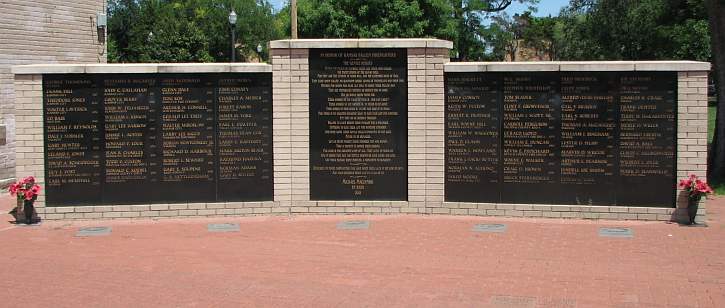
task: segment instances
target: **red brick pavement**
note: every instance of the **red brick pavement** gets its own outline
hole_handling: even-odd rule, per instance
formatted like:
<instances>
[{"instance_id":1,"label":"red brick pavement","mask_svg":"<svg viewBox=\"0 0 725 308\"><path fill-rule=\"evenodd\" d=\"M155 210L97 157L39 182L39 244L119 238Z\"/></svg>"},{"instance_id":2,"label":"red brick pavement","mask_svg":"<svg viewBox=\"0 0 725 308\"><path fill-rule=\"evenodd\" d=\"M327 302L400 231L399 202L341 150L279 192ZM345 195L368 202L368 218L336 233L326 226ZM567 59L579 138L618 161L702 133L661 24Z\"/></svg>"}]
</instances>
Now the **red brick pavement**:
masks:
<instances>
[{"instance_id":1,"label":"red brick pavement","mask_svg":"<svg viewBox=\"0 0 725 308\"><path fill-rule=\"evenodd\" d=\"M693 228L658 222L632 222L432 216L320 216L180 219L132 221L49 222L36 227L12 226L8 215L0 215L0 263L5 265L0 274L0 307L149 307L170 306L193 307L289 306L300 307L458 306L479 307L725 307L725 222L722 215L725 197L708 203L709 228ZM601 226L626 226L634 229L634 238L602 238L597 235ZM81 238L73 236L80 226L113 226L110 236ZM499 234L470 232L474 223L491 222L508 224L508 231ZM239 233L208 233L205 225L211 222L237 222L241 227ZM337 221L365 218L371 222L370 230L336 230ZM12 200L3 197L1 208L5 214Z\"/></svg>"}]
</instances>

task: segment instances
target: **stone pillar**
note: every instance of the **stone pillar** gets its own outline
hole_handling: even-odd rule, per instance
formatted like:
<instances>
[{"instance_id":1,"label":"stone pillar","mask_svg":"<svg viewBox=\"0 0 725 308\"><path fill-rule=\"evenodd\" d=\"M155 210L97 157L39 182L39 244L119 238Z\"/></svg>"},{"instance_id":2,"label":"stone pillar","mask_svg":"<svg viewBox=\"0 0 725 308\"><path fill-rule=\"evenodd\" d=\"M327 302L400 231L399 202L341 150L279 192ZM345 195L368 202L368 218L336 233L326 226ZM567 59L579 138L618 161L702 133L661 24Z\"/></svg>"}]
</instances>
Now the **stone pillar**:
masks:
<instances>
[{"instance_id":1,"label":"stone pillar","mask_svg":"<svg viewBox=\"0 0 725 308\"><path fill-rule=\"evenodd\" d=\"M426 213L426 134L427 130L426 121L426 55L426 48L410 48L407 50L408 72L408 141L408 206L400 210L405 213Z\"/></svg>"},{"instance_id":2,"label":"stone pillar","mask_svg":"<svg viewBox=\"0 0 725 308\"><path fill-rule=\"evenodd\" d=\"M44 145L43 112L42 108L43 104L42 89L42 75L18 75L14 80L15 99L16 131L16 146L15 148L17 161L15 170L17 179L21 179L28 176L34 176L37 182L41 187L45 187ZM34 204L37 210L38 214L42 217L46 216L45 203L45 195L41 193ZM61 218L64 214L60 214Z\"/></svg>"},{"instance_id":3,"label":"stone pillar","mask_svg":"<svg viewBox=\"0 0 725 308\"><path fill-rule=\"evenodd\" d=\"M308 49L291 49L290 78L291 112L290 111L291 127L290 135L291 137L291 197L293 202L306 202L310 200L310 182L309 177L310 173L309 158L309 69L308 60L309 54Z\"/></svg>"},{"instance_id":4,"label":"stone pillar","mask_svg":"<svg viewBox=\"0 0 725 308\"><path fill-rule=\"evenodd\" d=\"M291 73L290 69L291 57L289 49L271 49L270 53L272 65L273 79L273 148L274 157L273 159L274 177L274 200L276 204L291 206L291 192L292 186L291 165L291 88L290 77Z\"/></svg>"},{"instance_id":5,"label":"stone pillar","mask_svg":"<svg viewBox=\"0 0 725 308\"><path fill-rule=\"evenodd\" d=\"M707 174L708 136L708 110L707 85L708 71L704 70L696 71L679 71L678 78L677 147L677 175L678 179L694 174L705 180ZM679 221L687 221L687 195L679 191L678 195L677 214ZM706 201L703 197L700 203L696 222L701 223L705 222L706 214Z\"/></svg>"},{"instance_id":6,"label":"stone pillar","mask_svg":"<svg viewBox=\"0 0 725 308\"><path fill-rule=\"evenodd\" d=\"M450 210L442 207L444 199L445 169L445 140L444 142L445 116L444 83L444 64L450 61L449 49L442 46L436 46L436 48L428 48L426 51L426 73L425 77L426 93L426 144L426 204L430 213L450 214Z\"/></svg>"}]
</instances>

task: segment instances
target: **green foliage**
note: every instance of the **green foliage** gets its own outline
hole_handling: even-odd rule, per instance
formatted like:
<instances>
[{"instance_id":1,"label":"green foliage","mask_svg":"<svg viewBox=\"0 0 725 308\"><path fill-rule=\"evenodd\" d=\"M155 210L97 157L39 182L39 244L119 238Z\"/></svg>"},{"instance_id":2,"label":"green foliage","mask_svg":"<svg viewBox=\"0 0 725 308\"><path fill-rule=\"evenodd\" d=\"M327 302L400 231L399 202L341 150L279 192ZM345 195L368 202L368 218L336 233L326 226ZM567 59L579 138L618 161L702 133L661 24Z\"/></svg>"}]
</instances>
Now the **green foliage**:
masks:
<instances>
[{"instance_id":1,"label":"green foliage","mask_svg":"<svg viewBox=\"0 0 725 308\"><path fill-rule=\"evenodd\" d=\"M483 20L491 12L506 8L513 0L298 0L298 37L303 38L378 38L391 37L395 38L430 37L450 40L454 42L453 54L458 53L461 59L478 60L489 57L485 44L482 40ZM288 6L278 14L278 22L289 36L290 29L289 12ZM522 3L536 4L539 0L515 0Z\"/></svg>"},{"instance_id":2,"label":"green foliage","mask_svg":"<svg viewBox=\"0 0 725 308\"><path fill-rule=\"evenodd\" d=\"M429 28L431 21L436 22L439 12L435 12L436 15L424 16L424 10L418 1L394 0L299 0L298 5L298 34L300 38L365 38L398 37L406 38L426 36L425 30ZM286 7L279 16L288 16L290 11ZM285 29L289 30L289 18L285 18ZM429 12L436 10L428 5ZM425 3L429 5L436 3Z\"/></svg>"},{"instance_id":3,"label":"green foliage","mask_svg":"<svg viewBox=\"0 0 725 308\"><path fill-rule=\"evenodd\" d=\"M568 60L602 60L677 59L700 60L707 61L710 57L709 33L706 14L702 0L633 0L629 1L611 0L572 0L569 6L562 11L559 22L559 32L555 42L560 58Z\"/></svg>"},{"instance_id":4,"label":"green foliage","mask_svg":"<svg viewBox=\"0 0 725 308\"><path fill-rule=\"evenodd\" d=\"M453 56L463 60L504 60L507 54L511 56L520 45L546 53L554 60L682 59L707 61L711 58L709 32L703 0L572 0L558 17L535 17L529 12L511 17L504 14L492 15L514 1L529 4L532 13L539 0L298 0L299 38L333 38L432 37L454 41ZM265 50L258 54L257 45L266 48L266 42L290 33L289 7L276 14L267 0L109 0L109 23L108 62L205 62L230 60L230 26L226 17L232 7L239 16L235 30L237 59L251 61L268 58ZM488 26L484 21L489 18L492 22Z\"/></svg>"},{"instance_id":5,"label":"green foliage","mask_svg":"<svg viewBox=\"0 0 725 308\"><path fill-rule=\"evenodd\" d=\"M280 37L271 5L266 1L242 0L109 0L109 62L200 62L229 61L231 57L231 29L227 19L231 8L239 15L235 30L238 59L247 60L257 58L266 58L266 51L258 54L256 50L258 45L266 46L266 42Z\"/></svg>"},{"instance_id":6,"label":"green foliage","mask_svg":"<svg viewBox=\"0 0 725 308\"><path fill-rule=\"evenodd\" d=\"M497 23L492 23L490 26L486 27L481 30L481 37L484 43L485 53L480 58L481 60L490 61L503 61L510 47L509 46L514 40L513 33L505 30L502 26Z\"/></svg>"},{"instance_id":7,"label":"green foliage","mask_svg":"<svg viewBox=\"0 0 725 308\"><path fill-rule=\"evenodd\" d=\"M713 140L715 126L715 121L717 109L717 106L708 106L708 141L710 144ZM725 195L725 179L721 178L714 177L709 179L708 178L709 183L715 192L715 194L721 196Z\"/></svg>"},{"instance_id":8,"label":"green foliage","mask_svg":"<svg viewBox=\"0 0 725 308\"><path fill-rule=\"evenodd\" d=\"M529 19L528 26L523 29L522 38L526 46L547 54L552 60L556 59L556 52L558 45L556 44L557 28L558 23L556 17L533 17Z\"/></svg>"}]
</instances>

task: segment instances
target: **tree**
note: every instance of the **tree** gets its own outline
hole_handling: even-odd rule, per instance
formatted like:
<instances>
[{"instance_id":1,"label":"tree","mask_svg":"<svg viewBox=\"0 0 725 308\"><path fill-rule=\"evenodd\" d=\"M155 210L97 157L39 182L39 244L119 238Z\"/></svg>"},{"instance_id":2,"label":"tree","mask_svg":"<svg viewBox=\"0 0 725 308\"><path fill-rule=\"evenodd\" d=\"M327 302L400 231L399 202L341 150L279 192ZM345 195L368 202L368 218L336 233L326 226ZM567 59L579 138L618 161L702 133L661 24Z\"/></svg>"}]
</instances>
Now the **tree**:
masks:
<instances>
[{"instance_id":1,"label":"tree","mask_svg":"<svg viewBox=\"0 0 725 308\"><path fill-rule=\"evenodd\" d=\"M482 28L481 33L481 38L484 43L484 48L482 51L483 54L476 57L482 60L489 61L504 61L506 57L510 42L513 42L513 34L503 29L499 24L494 22L487 27Z\"/></svg>"},{"instance_id":2,"label":"tree","mask_svg":"<svg viewBox=\"0 0 725 308\"><path fill-rule=\"evenodd\" d=\"M707 18L703 0L633 0L629 1L609 0L575 0L559 14L563 25L560 37L555 43L561 58L572 60L595 60L682 59L708 61L710 57L709 37L706 33Z\"/></svg>"},{"instance_id":3,"label":"tree","mask_svg":"<svg viewBox=\"0 0 725 308\"><path fill-rule=\"evenodd\" d=\"M522 37L525 46L546 54L550 60L557 60L557 44L555 44L557 37L558 18L552 17L529 17L528 24L523 30Z\"/></svg>"},{"instance_id":4,"label":"tree","mask_svg":"<svg viewBox=\"0 0 725 308\"><path fill-rule=\"evenodd\" d=\"M480 34L486 30L482 25L482 21L492 13L503 11L513 3L513 0L448 0L453 9L453 18L458 26L458 35L454 39L454 51L458 53L460 61L471 60L480 60L486 45L482 42ZM538 0L516 0L520 3L528 3L533 6L538 3ZM535 10L535 8L530 8L530 10Z\"/></svg>"},{"instance_id":5,"label":"tree","mask_svg":"<svg viewBox=\"0 0 725 308\"><path fill-rule=\"evenodd\" d=\"M300 38L368 38L391 37L420 37L426 35L425 30L429 28L431 20L423 17L423 11L418 1L394 0L390 1L382 0L299 0L298 5L298 34ZM283 19L285 29L289 34L289 7L285 7L279 14Z\"/></svg>"},{"instance_id":6,"label":"tree","mask_svg":"<svg viewBox=\"0 0 725 308\"><path fill-rule=\"evenodd\" d=\"M116 62L200 62L227 61L231 58L230 27L226 18L233 8L239 16L237 24L234 30L238 39L235 43L237 53L247 61L266 56L265 52L258 54L257 45L266 45L267 41L279 38L280 34L276 25L272 7L267 1L243 0L110 0L108 8L109 18L109 61Z\"/></svg>"},{"instance_id":7,"label":"tree","mask_svg":"<svg viewBox=\"0 0 725 308\"><path fill-rule=\"evenodd\" d=\"M482 40L483 20L489 13L501 11L507 8L514 0L341 0L298 0L298 29L300 38L371 38L398 37L402 38L419 37L433 37L454 41L453 54L458 54L459 58L477 60L485 57L485 45ZM278 14L280 23L288 34L290 30L288 6ZM539 0L515 0L522 3L536 4Z\"/></svg>"},{"instance_id":8,"label":"tree","mask_svg":"<svg viewBox=\"0 0 725 308\"><path fill-rule=\"evenodd\" d=\"M502 37L505 51L508 57L507 59L511 61L515 61L520 47L524 44L523 37L532 20L531 12L528 11L523 14L516 14L512 17L505 13L499 14L493 17L493 23L497 25L500 29L506 33L506 35Z\"/></svg>"},{"instance_id":9,"label":"tree","mask_svg":"<svg viewBox=\"0 0 725 308\"><path fill-rule=\"evenodd\" d=\"M725 179L725 1L721 0L706 0L706 6L709 17L709 24L711 36L712 53L714 66L717 94L718 99L715 132L710 154L710 179L714 179L721 180Z\"/></svg>"}]
</instances>

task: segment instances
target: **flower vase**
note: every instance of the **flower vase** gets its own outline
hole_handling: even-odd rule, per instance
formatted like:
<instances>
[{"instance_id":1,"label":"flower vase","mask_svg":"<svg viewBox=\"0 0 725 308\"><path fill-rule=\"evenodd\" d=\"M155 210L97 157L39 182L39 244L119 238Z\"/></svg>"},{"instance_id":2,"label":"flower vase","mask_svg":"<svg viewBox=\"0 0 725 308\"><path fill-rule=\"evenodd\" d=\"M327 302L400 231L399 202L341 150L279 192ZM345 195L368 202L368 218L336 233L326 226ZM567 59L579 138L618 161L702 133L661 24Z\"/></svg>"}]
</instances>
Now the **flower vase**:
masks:
<instances>
[{"instance_id":1,"label":"flower vase","mask_svg":"<svg viewBox=\"0 0 725 308\"><path fill-rule=\"evenodd\" d=\"M688 198L688 205L687 210L689 218L689 224L696 224L695 220L697 213L699 207L700 197L690 197L692 198Z\"/></svg>"},{"instance_id":2,"label":"flower vase","mask_svg":"<svg viewBox=\"0 0 725 308\"><path fill-rule=\"evenodd\" d=\"M25 223L24 204L24 200L20 199L17 199L17 203L14 214L15 218L17 224L24 223Z\"/></svg>"},{"instance_id":3,"label":"flower vase","mask_svg":"<svg viewBox=\"0 0 725 308\"><path fill-rule=\"evenodd\" d=\"M27 224L32 224L34 221L35 212L34 205L35 198L31 199L33 200L23 200L23 211L26 225Z\"/></svg>"}]
</instances>

